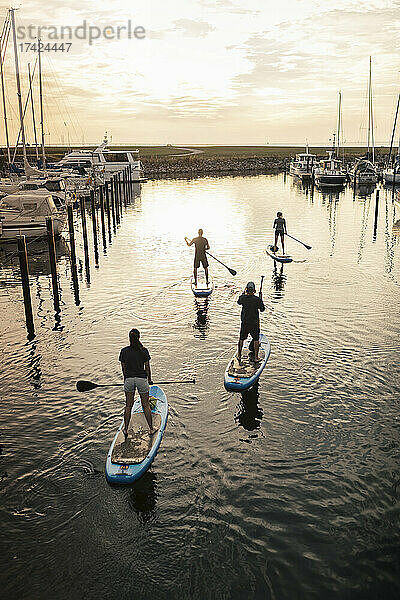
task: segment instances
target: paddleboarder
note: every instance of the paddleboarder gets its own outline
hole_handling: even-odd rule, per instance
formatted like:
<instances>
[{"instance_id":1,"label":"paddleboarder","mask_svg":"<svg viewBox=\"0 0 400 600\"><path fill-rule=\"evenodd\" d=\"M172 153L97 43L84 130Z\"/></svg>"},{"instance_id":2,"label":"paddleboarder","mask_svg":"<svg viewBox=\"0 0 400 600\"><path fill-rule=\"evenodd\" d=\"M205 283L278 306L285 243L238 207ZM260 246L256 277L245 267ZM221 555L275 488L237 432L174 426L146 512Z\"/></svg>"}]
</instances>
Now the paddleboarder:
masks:
<instances>
[{"instance_id":1,"label":"paddleboarder","mask_svg":"<svg viewBox=\"0 0 400 600\"><path fill-rule=\"evenodd\" d=\"M278 249L277 242L278 242L278 238L280 235L282 246L282 254L285 255L284 242L284 235L287 234L286 222L283 216L282 212L277 212L277 216L274 221L273 227L275 230L275 236L274 247L273 252L276 253Z\"/></svg>"},{"instance_id":2,"label":"paddleboarder","mask_svg":"<svg viewBox=\"0 0 400 600\"><path fill-rule=\"evenodd\" d=\"M262 292L260 289L260 295L256 297L256 290L254 282L250 281L247 284L243 293L238 299L237 303L242 306L241 317L241 326L238 347L237 357L240 363L243 344L244 340L248 337L249 333L252 338L249 348L251 352L254 346L254 360L256 363L259 359L258 355L260 342L259 343L260 327L259 312L263 312L265 308L262 298Z\"/></svg>"},{"instance_id":3,"label":"paddleboarder","mask_svg":"<svg viewBox=\"0 0 400 600\"><path fill-rule=\"evenodd\" d=\"M198 237L194 238L190 240L186 237L184 238L188 246L195 245L194 270L193 269L195 287L197 287L197 270L201 263L205 271L206 283L208 287L209 281L208 262L206 252L210 247L207 238L203 237L203 230L199 228L198 233Z\"/></svg>"},{"instance_id":4,"label":"paddleboarder","mask_svg":"<svg viewBox=\"0 0 400 600\"><path fill-rule=\"evenodd\" d=\"M119 357L124 378L124 388L126 400L126 404L124 414L124 425L123 434L127 437L136 388L140 396L144 414L149 427L150 435L152 435L158 430L153 425L149 397L149 385L154 384L151 377L150 360L150 355L148 350L144 347L140 341L140 332L136 329L132 329L129 333L129 337L130 345L121 349Z\"/></svg>"}]
</instances>

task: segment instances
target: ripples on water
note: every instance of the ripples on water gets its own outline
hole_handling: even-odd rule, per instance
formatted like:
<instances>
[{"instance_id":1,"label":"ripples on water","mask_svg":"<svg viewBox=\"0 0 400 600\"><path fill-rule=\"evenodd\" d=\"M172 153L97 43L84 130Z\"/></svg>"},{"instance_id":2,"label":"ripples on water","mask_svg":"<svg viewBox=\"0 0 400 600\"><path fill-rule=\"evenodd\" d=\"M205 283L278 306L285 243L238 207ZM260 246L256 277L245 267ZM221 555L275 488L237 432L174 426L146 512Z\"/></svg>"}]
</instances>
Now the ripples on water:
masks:
<instances>
[{"instance_id":1,"label":"ripples on water","mask_svg":"<svg viewBox=\"0 0 400 600\"><path fill-rule=\"evenodd\" d=\"M398 219L388 191L381 190L378 227L374 237L374 196L311 192L282 177L262 176L148 183L124 215L121 227L106 250L100 249L100 269L91 264L90 283L86 280L79 224L77 219L80 301L75 305L65 242L57 244L62 306L59 322L54 319L47 257L42 247L30 247L30 270L37 336L32 342L26 340L17 261L9 249L0 252L2 422L0 440L1 519L3 544L1 585L6 598L79 598L86 597L153 598L357 598L399 597L399 301L400 260ZM73 387L79 377L99 382L120 381L118 352L132 326L138 327L152 355L154 379L196 375L197 386L168 386L170 413L167 431L153 468L130 488L109 487L103 478L106 453L123 411L121 388L103 388L81 395ZM222 373L236 346L240 310L235 301L248 280L257 280L265 274L263 328L271 339L272 353L259 385L242 395L225 392ZM223 267L211 262L216 290L209 300L194 300L190 290L192 253L183 242L184 235L194 236L202 226L215 254L239 273L234 279ZM283 210L291 233L314 247L310 252L292 240L288 244L296 262L276 268L264 251L276 211Z\"/></svg>"}]
</instances>

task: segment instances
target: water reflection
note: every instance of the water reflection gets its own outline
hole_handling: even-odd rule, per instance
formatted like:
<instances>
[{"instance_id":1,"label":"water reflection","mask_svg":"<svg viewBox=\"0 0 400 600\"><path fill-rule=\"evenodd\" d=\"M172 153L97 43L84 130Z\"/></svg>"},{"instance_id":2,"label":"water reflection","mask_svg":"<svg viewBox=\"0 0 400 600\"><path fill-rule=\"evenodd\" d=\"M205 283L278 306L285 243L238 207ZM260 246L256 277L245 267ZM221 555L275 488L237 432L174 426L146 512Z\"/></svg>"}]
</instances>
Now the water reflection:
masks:
<instances>
[{"instance_id":1,"label":"water reflection","mask_svg":"<svg viewBox=\"0 0 400 600\"><path fill-rule=\"evenodd\" d=\"M140 479L133 484L128 496L128 503L130 507L136 514L138 520L142 525L155 521L156 517L157 487L157 474L147 471Z\"/></svg>"},{"instance_id":2,"label":"water reflection","mask_svg":"<svg viewBox=\"0 0 400 600\"><path fill-rule=\"evenodd\" d=\"M274 295L275 298L282 298L284 295L284 287L288 276L284 272L284 264L280 263L278 267L277 261L274 261L274 264L272 276L272 282L276 293Z\"/></svg>"},{"instance_id":3,"label":"water reflection","mask_svg":"<svg viewBox=\"0 0 400 600\"><path fill-rule=\"evenodd\" d=\"M259 383L257 382L254 386L244 392L241 393L241 399L237 408L237 411L234 418L236 422L248 431L253 431L259 429L263 416L263 412L258 403L259 399Z\"/></svg>"},{"instance_id":4,"label":"water reflection","mask_svg":"<svg viewBox=\"0 0 400 600\"><path fill-rule=\"evenodd\" d=\"M41 355L37 351L37 341L31 341L26 344L27 350L27 362L29 370L28 371L28 376L35 389L40 389L41 387L42 370L40 365L41 359Z\"/></svg>"},{"instance_id":5,"label":"water reflection","mask_svg":"<svg viewBox=\"0 0 400 600\"><path fill-rule=\"evenodd\" d=\"M194 305L196 313L196 319L193 326L199 333L197 335L195 332L195 336L204 339L207 337L207 333L209 328L209 323L208 310L210 301L209 298L200 299L195 297L194 301Z\"/></svg>"}]
</instances>

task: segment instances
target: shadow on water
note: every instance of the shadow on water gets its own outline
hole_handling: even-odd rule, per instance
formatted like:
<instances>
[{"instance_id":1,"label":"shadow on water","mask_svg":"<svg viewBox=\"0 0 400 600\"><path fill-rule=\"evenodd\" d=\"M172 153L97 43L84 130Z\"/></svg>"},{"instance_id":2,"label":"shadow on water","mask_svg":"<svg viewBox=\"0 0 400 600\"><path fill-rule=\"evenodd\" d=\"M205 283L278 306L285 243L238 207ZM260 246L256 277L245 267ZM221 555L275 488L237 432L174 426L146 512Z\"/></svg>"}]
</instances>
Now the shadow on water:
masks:
<instances>
[{"instance_id":1,"label":"shadow on water","mask_svg":"<svg viewBox=\"0 0 400 600\"><path fill-rule=\"evenodd\" d=\"M157 474L147 471L141 478L132 485L128 497L128 503L130 507L135 513L139 522L144 525L155 520L156 513L157 491Z\"/></svg>"},{"instance_id":2,"label":"shadow on water","mask_svg":"<svg viewBox=\"0 0 400 600\"><path fill-rule=\"evenodd\" d=\"M241 399L237 408L237 411L234 417L235 421L245 429L248 431L253 431L259 429L263 416L263 412L258 403L259 399L259 384L258 382L248 390L241 393Z\"/></svg>"},{"instance_id":3,"label":"shadow on water","mask_svg":"<svg viewBox=\"0 0 400 600\"><path fill-rule=\"evenodd\" d=\"M209 303L209 298L200 299L196 298L194 301L194 305L196 313L196 319L193 326L199 333L194 335L203 339L207 338L207 334L209 327L209 319L208 315Z\"/></svg>"}]
</instances>

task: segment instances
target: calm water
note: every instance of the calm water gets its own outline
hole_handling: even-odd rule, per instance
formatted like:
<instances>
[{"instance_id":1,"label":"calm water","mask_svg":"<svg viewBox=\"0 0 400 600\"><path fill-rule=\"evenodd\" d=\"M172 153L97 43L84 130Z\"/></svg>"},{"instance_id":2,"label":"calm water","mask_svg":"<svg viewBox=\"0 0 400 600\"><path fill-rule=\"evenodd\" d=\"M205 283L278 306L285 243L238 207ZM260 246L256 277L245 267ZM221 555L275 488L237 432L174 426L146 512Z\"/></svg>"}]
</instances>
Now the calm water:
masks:
<instances>
[{"instance_id":1,"label":"calm water","mask_svg":"<svg viewBox=\"0 0 400 600\"><path fill-rule=\"evenodd\" d=\"M36 244L29 247L36 338L27 342L17 263L9 251L0 253L1 413L0 459L2 551L0 593L6 599L84 598L274 599L399 598L400 389L399 344L400 229L389 193L381 189L377 232L374 240L375 196L353 197L351 189L337 195L311 194L282 175L150 182L123 215L122 223L106 252L100 249L100 269L91 264L90 285L86 281L81 233L77 220L77 251L80 262L80 304L74 302L66 244L58 244L62 307L61 318L55 321L46 256ZM74 389L77 378L107 383L121 381L118 354L132 326L138 327L151 354L154 380L196 374L197 385L165 386L170 404L170 417L162 446L150 472L132 487L109 487L104 478L105 455L122 415L123 399L121 388L103 388L81 395ZM265 274L262 329L270 337L272 353L258 387L243 395L224 391L223 372L236 344L240 312L235 300L248 280L258 281ZM210 301L195 301L190 290L192 252L182 240L185 235L194 236L201 225L215 254L238 272L236 278L216 263L211 264L216 289ZM288 248L297 261L276 270L264 250L276 211L283 210L291 233L314 247L310 252L293 241Z\"/></svg>"}]
</instances>

